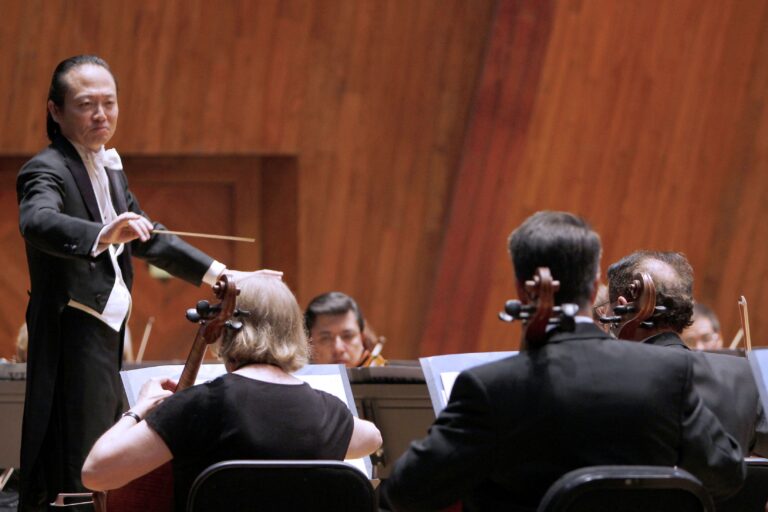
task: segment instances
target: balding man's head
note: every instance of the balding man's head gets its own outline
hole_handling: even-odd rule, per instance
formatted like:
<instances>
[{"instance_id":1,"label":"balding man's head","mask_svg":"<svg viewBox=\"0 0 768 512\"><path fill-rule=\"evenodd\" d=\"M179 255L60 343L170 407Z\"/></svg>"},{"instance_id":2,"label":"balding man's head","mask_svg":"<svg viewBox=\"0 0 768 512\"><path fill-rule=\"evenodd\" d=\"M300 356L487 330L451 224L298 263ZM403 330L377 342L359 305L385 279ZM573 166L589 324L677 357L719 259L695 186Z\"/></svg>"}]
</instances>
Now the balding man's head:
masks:
<instances>
[{"instance_id":1,"label":"balding man's head","mask_svg":"<svg viewBox=\"0 0 768 512\"><path fill-rule=\"evenodd\" d=\"M656 288L656 304L667 307L666 312L656 316L655 325L659 328L666 328L679 333L690 324L693 311L693 270L683 254L676 252L646 251L638 251L623 258L608 268L609 296L612 303L616 302L619 296L628 297L633 276L640 271L650 274Z\"/></svg>"}]
</instances>

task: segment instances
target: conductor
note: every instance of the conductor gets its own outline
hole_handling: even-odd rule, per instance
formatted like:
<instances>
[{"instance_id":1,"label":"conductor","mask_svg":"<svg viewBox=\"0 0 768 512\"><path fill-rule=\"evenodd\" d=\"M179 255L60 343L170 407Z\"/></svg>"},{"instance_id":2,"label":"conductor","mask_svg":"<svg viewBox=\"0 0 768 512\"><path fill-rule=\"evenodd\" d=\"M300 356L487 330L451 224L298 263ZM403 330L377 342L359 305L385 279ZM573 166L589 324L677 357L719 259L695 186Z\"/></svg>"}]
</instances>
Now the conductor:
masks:
<instances>
[{"instance_id":1,"label":"conductor","mask_svg":"<svg viewBox=\"0 0 768 512\"><path fill-rule=\"evenodd\" d=\"M117 420L122 408L119 372L126 319L131 307L132 255L141 258L199 287L202 281L213 285L226 266L176 237L152 235L152 230L163 227L150 221L129 189L117 151L104 148L116 130L119 110L116 80L105 60L93 55L80 55L63 60L53 71L47 105L47 133L51 143L23 166L17 178L20 230L25 242L31 286L26 316L29 333L26 393L22 431L20 507L22 511L45 510L58 492L82 492L80 472L84 458L94 441Z\"/></svg>"}]
</instances>

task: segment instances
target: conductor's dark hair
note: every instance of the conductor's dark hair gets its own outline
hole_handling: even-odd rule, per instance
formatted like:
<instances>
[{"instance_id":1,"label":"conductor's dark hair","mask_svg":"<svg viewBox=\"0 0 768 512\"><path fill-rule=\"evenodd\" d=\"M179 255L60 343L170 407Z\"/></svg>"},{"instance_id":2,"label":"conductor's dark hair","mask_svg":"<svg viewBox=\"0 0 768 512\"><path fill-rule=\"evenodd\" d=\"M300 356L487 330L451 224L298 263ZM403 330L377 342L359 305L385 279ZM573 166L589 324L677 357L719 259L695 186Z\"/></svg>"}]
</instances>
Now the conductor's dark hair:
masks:
<instances>
[{"instance_id":1,"label":"conductor's dark hair","mask_svg":"<svg viewBox=\"0 0 768 512\"><path fill-rule=\"evenodd\" d=\"M106 61L99 57L94 55L78 55L66 59L58 64L53 73L49 90L48 99L60 108L64 106L64 101L69 85L66 80L66 76L69 71L75 68L86 64L90 64L100 66L109 71L115 82L117 88L117 81L109 66ZM56 135L61 133L60 127L46 108L47 115L46 124L47 135L49 140L53 141Z\"/></svg>"},{"instance_id":2,"label":"conductor's dark hair","mask_svg":"<svg viewBox=\"0 0 768 512\"><path fill-rule=\"evenodd\" d=\"M526 219L509 237L508 245L514 268L516 279L521 283L532 278L538 267L548 267L554 280L560 281L560 286L555 295L556 304L575 303L582 307L589 307L595 280L598 274L601 251L600 237L584 219L568 212L540 211Z\"/></svg>"},{"instance_id":3,"label":"conductor's dark hair","mask_svg":"<svg viewBox=\"0 0 768 512\"><path fill-rule=\"evenodd\" d=\"M352 297L340 292L333 291L315 297L309 304L305 312L305 324L308 334L315 324L318 316L323 315L343 315L350 311L354 312L361 334L364 328L364 318L361 311L356 302Z\"/></svg>"},{"instance_id":4,"label":"conductor's dark hair","mask_svg":"<svg viewBox=\"0 0 768 512\"><path fill-rule=\"evenodd\" d=\"M691 324L694 309L693 292L693 270L683 253L676 252L667 252L642 250L633 253L623 258L609 267L607 273L609 285L609 296L612 303L620 296L628 297L633 276L638 272L646 272L650 274L656 288L656 304L666 307L666 312L654 316L654 325L659 328L669 328L676 332L680 333ZM663 263L662 267L647 265L653 260Z\"/></svg>"}]
</instances>

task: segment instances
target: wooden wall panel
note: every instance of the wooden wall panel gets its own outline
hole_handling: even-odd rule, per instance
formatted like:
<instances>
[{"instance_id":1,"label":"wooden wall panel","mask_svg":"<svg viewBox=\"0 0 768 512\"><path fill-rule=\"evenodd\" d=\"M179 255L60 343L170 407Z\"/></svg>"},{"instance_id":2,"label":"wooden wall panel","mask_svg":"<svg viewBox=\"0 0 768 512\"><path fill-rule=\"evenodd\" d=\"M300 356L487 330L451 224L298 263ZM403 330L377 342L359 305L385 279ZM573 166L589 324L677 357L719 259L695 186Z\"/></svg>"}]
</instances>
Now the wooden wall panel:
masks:
<instances>
[{"instance_id":1,"label":"wooden wall panel","mask_svg":"<svg viewBox=\"0 0 768 512\"><path fill-rule=\"evenodd\" d=\"M0 0L0 89L1 155L30 155L44 145L44 104L51 70L60 59L79 52L98 52L110 61L120 81L121 119L114 145L123 153L144 157L266 155L292 159L293 184L282 183L300 197L283 211L298 218L291 228L260 238L267 252L235 249L235 261L255 261L268 253L278 262L293 252L286 277L303 304L317 294L336 288L356 295L375 327L390 340L387 356L403 358L428 353L515 346L517 328L499 324L494 315L513 288L504 241L511 228L539 208L567 209L586 215L603 235L606 263L638 247L684 250L697 270L699 298L716 306L729 337L736 327L735 296L742 292L759 305L766 297L760 285L766 273L767 122L765 108L768 55L768 5L758 0L725 3L715 0L635 1L389 0L234 0L228 1ZM279 225L279 216L263 219L238 210L239 222L252 228ZM755 338L766 340L768 324L755 313ZM262 201L280 197L261 190Z\"/></svg>"},{"instance_id":2,"label":"wooden wall panel","mask_svg":"<svg viewBox=\"0 0 768 512\"><path fill-rule=\"evenodd\" d=\"M335 289L354 294L376 329L390 340L388 357L416 357L436 267L436 258L444 227L444 221L469 105L484 48L493 6L490 2L342 2L344 15L329 9L317 16L308 45L308 62L318 63L308 75L304 99L306 118L302 125L300 162L314 163L306 174L302 164L301 293L305 303L314 295Z\"/></svg>"},{"instance_id":3,"label":"wooden wall panel","mask_svg":"<svg viewBox=\"0 0 768 512\"><path fill-rule=\"evenodd\" d=\"M291 160L288 171L296 177L294 183L281 183L301 198L293 204L281 204L282 193L261 190L262 201L273 201L284 209L264 220L237 211L238 224L270 226L261 236L263 263L285 262L286 278L303 304L317 294L337 288L356 296L375 326L390 340L389 357L414 357L417 353L454 176L495 4L495 0L389 0L233 0L219 3L199 0L66 0L0 0L4 23L0 27L0 119L8 129L0 139L0 154L32 154L44 145L44 106L51 70L63 57L91 51L108 59L120 83L120 126L112 143L123 153L144 157L270 155ZM161 221L171 216L172 204L162 204L151 213ZM299 218L281 224L280 213Z\"/></svg>"},{"instance_id":4,"label":"wooden wall panel","mask_svg":"<svg viewBox=\"0 0 768 512\"><path fill-rule=\"evenodd\" d=\"M0 336L0 358L10 359L15 356L15 345L18 331L24 322L28 298L27 292L29 285L25 247L19 232L15 184L16 173L26 159L22 157L0 158L0 220L0 265L3 270L0 274Z\"/></svg>"},{"instance_id":5,"label":"wooden wall panel","mask_svg":"<svg viewBox=\"0 0 768 512\"><path fill-rule=\"evenodd\" d=\"M121 112L119 129L112 143L124 152L157 154L255 152L276 153L296 151L301 101L299 93L305 74L303 43L307 36L312 6L307 0L231 0L223 3L200 0L144 0L133 2L90 0L1 0L0 7L4 21L0 34L0 75L8 78L3 84L6 101L0 108L0 120L20 127L0 139L0 152L34 153L45 143L44 107L52 70L61 59L80 53L97 53L109 62L119 81Z\"/></svg>"},{"instance_id":6,"label":"wooden wall panel","mask_svg":"<svg viewBox=\"0 0 768 512\"><path fill-rule=\"evenodd\" d=\"M514 43L519 24L552 25L541 62L513 62L506 67L502 50L488 53L481 83L494 85L480 90L464 152L445 243L429 321L421 346L424 353L516 348L520 331L495 319L504 300L514 295L511 270L504 240L512 229L538 209L563 209L585 215L602 235L604 247L603 269L620 257L639 248L684 251L696 270L696 297L718 311L728 340L738 330L737 298L742 293L758 308L768 297L762 283L768 271L768 228L763 220L768 212L768 174L765 101L768 90L768 5L762 2L639 1L553 2L552 17L532 17L522 7L507 24L496 23L490 48L504 48ZM534 94L503 95L497 91L518 91L521 76L541 69ZM756 344L768 345L768 319L753 313L753 336ZM493 254L480 257L486 266L485 275L469 255L454 256L462 246ZM522 139L506 122L520 123L520 113L531 111L530 122ZM473 204L483 204L496 215L489 223ZM470 205L463 198L464 191L484 188ZM470 320L462 325L445 317L447 311ZM521 3L502 1L500 14ZM494 111L481 108L491 98L497 100ZM543 9L540 2L522 2L530 8ZM508 121L499 117L504 111L516 113ZM471 141L485 138L484 146L473 145ZM498 154L496 147L515 154ZM472 290L471 301L461 292Z\"/></svg>"}]
</instances>

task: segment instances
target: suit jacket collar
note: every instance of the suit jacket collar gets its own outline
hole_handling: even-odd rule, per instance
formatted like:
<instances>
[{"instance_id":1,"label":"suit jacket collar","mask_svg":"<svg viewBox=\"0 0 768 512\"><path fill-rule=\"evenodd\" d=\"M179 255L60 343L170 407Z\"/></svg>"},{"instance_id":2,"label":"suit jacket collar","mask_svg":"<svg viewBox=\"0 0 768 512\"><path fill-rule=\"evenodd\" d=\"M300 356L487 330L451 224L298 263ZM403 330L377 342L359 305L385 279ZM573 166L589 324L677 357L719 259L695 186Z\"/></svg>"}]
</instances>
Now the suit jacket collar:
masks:
<instances>
[{"instance_id":1,"label":"suit jacket collar","mask_svg":"<svg viewBox=\"0 0 768 512\"><path fill-rule=\"evenodd\" d=\"M549 332L546 343L556 343L569 340L578 339L612 339L610 335L594 324L588 323L576 323L573 331L562 331L556 328Z\"/></svg>"},{"instance_id":2,"label":"suit jacket collar","mask_svg":"<svg viewBox=\"0 0 768 512\"><path fill-rule=\"evenodd\" d=\"M643 340L643 343L651 345L668 347L672 346L689 350L678 334L670 331L657 334Z\"/></svg>"},{"instance_id":3,"label":"suit jacket collar","mask_svg":"<svg viewBox=\"0 0 768 512\"><path fill-rule=\"evenodd\" d=\"M77 151L71 143L63 136L59 134L53 139L52 146L56 149L63 155L65 162L77 185L92 221L101 222L98 204L88 173Z\"/></svg>"},{"instance_id":4,"label":"suit jacket collar","mask_svg":"<svg viewBox=\"0 0 768 512\"><path fill-rule=\"evenodd\" d=\"M123 171L104 167L109 180L110 189L110 193L113 205L118 216L119 215L127 211L127 206L119 174Z\"/></svg>"}]
</instances>

